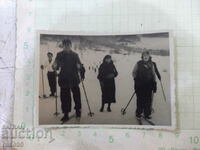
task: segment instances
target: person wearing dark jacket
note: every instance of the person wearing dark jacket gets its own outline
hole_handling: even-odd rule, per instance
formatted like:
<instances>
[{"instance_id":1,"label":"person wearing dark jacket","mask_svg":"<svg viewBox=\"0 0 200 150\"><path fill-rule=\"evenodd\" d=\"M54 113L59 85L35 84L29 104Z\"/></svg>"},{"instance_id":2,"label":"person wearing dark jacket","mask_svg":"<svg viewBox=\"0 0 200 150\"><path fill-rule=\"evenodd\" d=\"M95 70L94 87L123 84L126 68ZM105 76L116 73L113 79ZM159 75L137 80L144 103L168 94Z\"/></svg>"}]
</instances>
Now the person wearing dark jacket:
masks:
<instances>
[{"instance_id":1,"label":"person wearing dark jacket","mask_svg":"<svg viewBox=\"0 0 200 150\"><path fill-rule=\"evenodd\" d=\"M134 79L135 85L135 90L137 98L137 103L136 116L139 120L141 118L142 114L143 113L144 113L144 117L148 119L151 119L151 103L152 95L153 91L155 94L156 90L156 86L155 71L154 64L150 61L150 55L148 51L146 51L142 53L142 60L138 61L135 66L132 73Z\"/></svg>"},{"instance_id":2,"label":"person wearing dark jacket","mask_svg":"<svg viewBox=\"0 0 200 150\"><path fill-rule=\"evenodd\" d=\"M78 54L72 51L72 44L70 40L66 39L62 41L63 49L63 51L57 53L53 67L56 70L60 70L58 77L58 83L61 89L61 91L60 95L62 112L65 114L61 120L61 121L65 121L69 120L69 118L68 113L71 112L71 92L72 92L75 105L74 109L76 110L76 117L81 117L81 100L79 84L81 80L84 80L84 76L85 70L79 58Z\"/></svg>"},{"instance_id":3,"label":"person wearing dark jacket","mask_svg":"<svg viewBox=\"0 0 200 150\"><path fill-rule=\"evenodd\" d=\"M100 109L100 112L103 112L105 103L108 103L107 111L110 112L111 112L111 103L115 103L116 102L115 93L115 77L117 77L118 73L110 55L106 55L103 60L103 62L100 66L98 72L99 70L98 74L97 78L98 78L100 83L102 94L102 105Z\"/></svg>"}]
</instances>

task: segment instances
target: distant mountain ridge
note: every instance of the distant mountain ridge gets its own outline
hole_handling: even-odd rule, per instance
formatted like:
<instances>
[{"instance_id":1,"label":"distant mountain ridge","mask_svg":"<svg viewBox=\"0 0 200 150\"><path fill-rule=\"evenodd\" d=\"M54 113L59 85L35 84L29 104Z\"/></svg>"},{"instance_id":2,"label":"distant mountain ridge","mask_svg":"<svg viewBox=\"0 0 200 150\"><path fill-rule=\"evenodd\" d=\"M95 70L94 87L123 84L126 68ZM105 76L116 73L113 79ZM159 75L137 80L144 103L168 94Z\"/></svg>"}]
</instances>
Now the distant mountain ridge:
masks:
<instances>
[{"instance_id":1,"label":"distant mountain ridge","mask_svg":"<svg viewBox=\"0 0 200 150\"><path fill-rule=\"evenodd\" d=\"M147 37L147 36L152 37L150 38L157 37L166 38L168 34L164 33L158 33L160 34L140 35L129 35L103 36L78 36L54 35L44 35L46 34L41 35L41 44L45 44L48 42L57 42L60 46L61 48L61 41L64 39L69 39L73 42L75 49L84 50L104 51L108 51L111 53L121 54L126 55L133 53L140 53L144 51L150 51L152 55L170 56L169 55L169 49L155 49L141 48L137 46L136 45L137 42L140 42L142 36Z\"/></svg>"}]
</instances>

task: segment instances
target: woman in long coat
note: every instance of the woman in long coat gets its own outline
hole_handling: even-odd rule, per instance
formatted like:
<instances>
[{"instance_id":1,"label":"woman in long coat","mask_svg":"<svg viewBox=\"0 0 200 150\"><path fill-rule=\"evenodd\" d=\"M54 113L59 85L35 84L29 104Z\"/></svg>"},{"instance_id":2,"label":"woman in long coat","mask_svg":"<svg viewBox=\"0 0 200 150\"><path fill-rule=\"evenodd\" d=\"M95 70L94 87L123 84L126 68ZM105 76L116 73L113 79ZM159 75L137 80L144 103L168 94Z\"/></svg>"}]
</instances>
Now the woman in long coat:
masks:
<instances>
[{"instance_id":1,"label":"woman in long coat","mask_svg":"<svg viewBox=\"0 0 200 150\"><path fill-rule=\"evenodd\" d=\"M107 102L108 105L107 110L109 112L111 112L111 103L115 103L116 102L115 93L115 77L117 77L118 73L117 71L110 55L106 55L103 60L103 62L100 66L99 71L97 78L99 79L102 93L102 105L100 111L101 112L103 112L104 108L104 106Z\"/></svg>"}]
</instances>

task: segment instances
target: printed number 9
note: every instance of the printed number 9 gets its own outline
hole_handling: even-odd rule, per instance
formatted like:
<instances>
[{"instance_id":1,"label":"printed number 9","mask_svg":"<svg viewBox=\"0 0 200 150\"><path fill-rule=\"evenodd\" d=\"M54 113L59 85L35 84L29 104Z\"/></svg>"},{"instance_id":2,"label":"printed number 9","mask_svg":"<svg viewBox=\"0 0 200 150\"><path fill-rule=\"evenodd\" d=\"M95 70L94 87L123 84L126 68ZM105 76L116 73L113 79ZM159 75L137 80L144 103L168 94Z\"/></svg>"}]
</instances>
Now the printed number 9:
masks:
<instances>
[{"instance_id":1,"label":"printed number 9","mask_svg":"<svg viewBox=\"0 0 200 150\"><path fill-rule=\"evenodd\" d=\"M128 139L130 137L129 133L126 133L125 135Z\"/></svg>"}]
</instances>

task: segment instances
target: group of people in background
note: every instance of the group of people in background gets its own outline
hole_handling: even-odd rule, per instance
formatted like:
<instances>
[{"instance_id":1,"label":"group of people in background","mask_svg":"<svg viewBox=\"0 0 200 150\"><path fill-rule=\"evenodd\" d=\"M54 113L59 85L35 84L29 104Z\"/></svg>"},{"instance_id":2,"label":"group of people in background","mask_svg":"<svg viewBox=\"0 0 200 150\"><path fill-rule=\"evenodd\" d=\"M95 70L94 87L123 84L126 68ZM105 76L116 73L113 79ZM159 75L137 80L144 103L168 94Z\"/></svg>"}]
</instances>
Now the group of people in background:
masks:
<instances>
[{"instance_id":1,"label":"group of people in background","mask_svg":"<svg viewBox=\"0 0 200 150\"><path fill-rule=\"evenodd\" d=\"M56 88L56 75L58 78L58 83L60 87L60 92L61 108L64 115L61 119L61 121L65 121L69 120L69 114L71 111L71 100L72 102L71 93L72 93L75 105L74 109L75 109L77 118L81 117L81 97L79 85L85 78L85 69L79 58L78 54L72 50L72 42L68 39L64 39L62 42L63 50L60 52L58 52L55 58L55 61L53 61L53 54L49 52L47 55L48 57L48 61L45 65L41 65L41 69L47 68L47 75L51 92L50 96L55 96ZM141 118L143 114L146 119L151 119L153 94L156 93L157 88L156 83L156 75L160 81L161 77L158 70L155 62L153 62L150 53L146 51L142 53L141 60L136 63L133 70L132 74L134 81L134 89L136 93L137 99L136 117ZM111 113L111 104L116 102L116 90L115 79L118 75L118 72L114 64L110 55L106 55L103 59L102 63L98 69L98 79L100 84L102 95L102 102L100 112L104 111L105 104L107 104L107 111ZM57 71L60 73L57 75Z\"/></svg>"}]
</instances>

